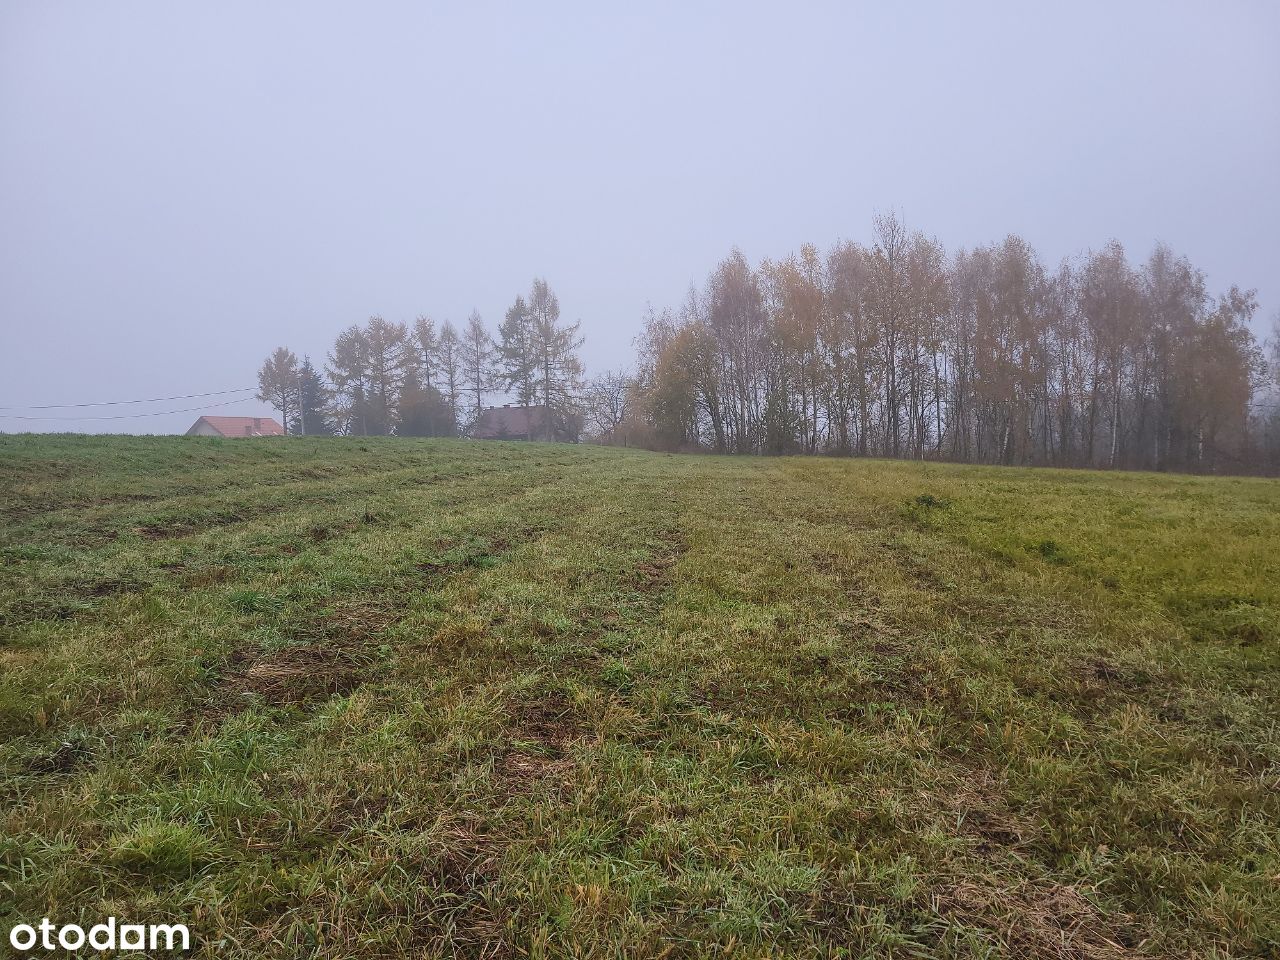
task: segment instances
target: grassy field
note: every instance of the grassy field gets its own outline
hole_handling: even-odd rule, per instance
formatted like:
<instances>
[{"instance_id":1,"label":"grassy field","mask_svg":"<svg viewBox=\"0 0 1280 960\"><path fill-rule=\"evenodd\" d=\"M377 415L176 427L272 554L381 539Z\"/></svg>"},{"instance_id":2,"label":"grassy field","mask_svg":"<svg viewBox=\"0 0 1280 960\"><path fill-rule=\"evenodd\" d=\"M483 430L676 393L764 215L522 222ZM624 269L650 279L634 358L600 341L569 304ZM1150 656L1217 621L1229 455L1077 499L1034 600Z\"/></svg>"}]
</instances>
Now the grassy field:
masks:
<instances>
[{"instance_id":1,"label":"grassy field","mask_svg":"<svg viewBox=\"0 0 1280 960\"><path fill-rule=\"evenodd\" d=\"M0 437L0 935L19 922L175 921L190 925L200 957L1264 957L1280 951L1280 482L852 461L670 456L587 447L397 440Z\"/></svg>"}]
</instances>

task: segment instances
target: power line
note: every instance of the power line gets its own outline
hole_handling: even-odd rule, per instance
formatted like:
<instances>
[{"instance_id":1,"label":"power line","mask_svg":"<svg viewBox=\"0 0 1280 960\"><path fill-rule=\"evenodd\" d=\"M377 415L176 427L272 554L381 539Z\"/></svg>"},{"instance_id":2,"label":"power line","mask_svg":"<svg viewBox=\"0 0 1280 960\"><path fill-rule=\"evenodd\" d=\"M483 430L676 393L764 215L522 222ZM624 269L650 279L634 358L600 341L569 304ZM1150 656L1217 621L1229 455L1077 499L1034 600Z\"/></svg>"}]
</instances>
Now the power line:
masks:
<instances>
[{"instance_id":1,"label":"power line","mask_svg":"<svg viewBox=\"0 0 1280 960\"><path fill-rule=\"evenodd\" d=\"M4 414L0 414L0 419L31 421L79 421L90 420L94 421L128 419L158 416L218 408L243 402L245 398L238 398L219 403L180 409L130 414L123 414L103 416L71 417L46 417Z\"/></svg>"},{"instance_id":2,"label":"power line","mask_svg":"<svg viewBox=\"0 0 1280 960\"><path fill-rule=\"evenodd\" d=\"M185 395L141 399L77 403L55 404L20 406L0 406L0 410L15 410L19 409L36 410L68 408L78 408L100 406L110 406L157 402L225 395L235 393L243 393L257 388L251 387ZM92 419L90 418L68 418L72 419ZM40 418L24 418L28 419L42 419Z\"/></svg>"}]
</instances>

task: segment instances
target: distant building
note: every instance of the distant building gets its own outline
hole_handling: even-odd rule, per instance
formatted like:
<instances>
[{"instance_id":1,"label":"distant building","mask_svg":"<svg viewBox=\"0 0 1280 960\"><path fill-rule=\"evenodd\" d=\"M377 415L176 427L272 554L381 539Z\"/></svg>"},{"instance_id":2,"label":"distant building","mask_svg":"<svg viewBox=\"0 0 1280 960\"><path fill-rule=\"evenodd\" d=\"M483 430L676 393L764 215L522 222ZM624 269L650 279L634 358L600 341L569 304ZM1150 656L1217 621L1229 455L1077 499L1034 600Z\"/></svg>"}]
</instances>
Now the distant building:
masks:
<instances>
[{"instance_id":1,"label":"distant building","mask_svg":"<svg viewBox=\"0 0 1280 960\"><path fill-rule=\"evenodd\" d=\"M544 406L521 406L508 404L501 407L490 407L483 411L471 431L471 436L476 439L495 440L547 440L545 413ZM576 425L556 424L552 430L552 439L561 442L577 442Z\"/></svg>"},{"instance_id":2,"label":"distant building","mask_svg":"<svg viewBox=\"0 0 1280 960\"><path fill-rule=\"evenodd\" d=\"M234 438L241 437L284 436L285 432L279 423L272 418L227 416L201 416L186 433L187 436L201 436Z\"/></svg>"}]
</instances>

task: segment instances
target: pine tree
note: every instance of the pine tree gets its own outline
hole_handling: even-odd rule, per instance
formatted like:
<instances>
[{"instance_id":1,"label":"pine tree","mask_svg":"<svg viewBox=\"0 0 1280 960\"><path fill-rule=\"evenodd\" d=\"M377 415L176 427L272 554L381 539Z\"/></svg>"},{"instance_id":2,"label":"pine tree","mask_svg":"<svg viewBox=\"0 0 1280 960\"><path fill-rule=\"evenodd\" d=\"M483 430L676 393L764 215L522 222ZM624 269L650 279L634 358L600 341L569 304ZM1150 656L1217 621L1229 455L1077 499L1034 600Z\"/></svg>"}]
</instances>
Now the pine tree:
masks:
<instances>
[{"instance_id":1,"label":"pine tree","mask_svg":"<svg viewBox=\"0 0 1280 960\"><path fill-rule=\"evenodd\" d=\"M506 389L515 395L518 404L527 407L536 403L537 358L533 346L533 319L523 295L517 297L513 305L508 309L500 326L496 355L499 380Z\"/></svg>"},{"instance_id":2,"label":"pine tree","mask_svg":"<svg viewBox=\"0 0 1280 960\"><path fill-rule=\"evenodd\" d=\"M440 391L434 387L421 384L415 371L406 381L401 394L400 417L396 435L426 437L451 437L456 435L455 424L457 418Z\"/></svg>"},{"instance_id":3,"label":"pine tree","mask_svg":"<svg viewBox=\"0 0 1280 960\"><path fill-rule=\"evenodd\" d=\"M321 376L312 364L309 357L305 357L298 374L299 393L298 413L292 422L290 428L293 433L302 435L323 436L331 436L336 432L329 411L331 392Z\"/></svg>"}]
</instances>

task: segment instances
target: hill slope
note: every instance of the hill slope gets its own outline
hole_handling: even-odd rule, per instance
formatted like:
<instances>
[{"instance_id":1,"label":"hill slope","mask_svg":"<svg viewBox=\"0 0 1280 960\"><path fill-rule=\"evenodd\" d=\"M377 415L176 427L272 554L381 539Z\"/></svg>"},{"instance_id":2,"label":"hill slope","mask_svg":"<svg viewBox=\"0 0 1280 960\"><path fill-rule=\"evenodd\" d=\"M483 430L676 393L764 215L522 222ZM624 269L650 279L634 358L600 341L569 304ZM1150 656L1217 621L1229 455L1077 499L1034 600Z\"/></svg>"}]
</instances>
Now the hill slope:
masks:
<instances>
[{"instance_id":1,"label":"hill slope","mask_svg":"<svg viewBox=\"0 0 1280 960\"><path fill-rule=\"evenodd\" d=\"M204 957L638 956L1258 957L1280 948L1280 485L1277 481L1015 470L861 461L678 457L582 447L436 441L2 437L0 453L0 924L120 918L187 922Z\"/></svg>"}]
</instances>

